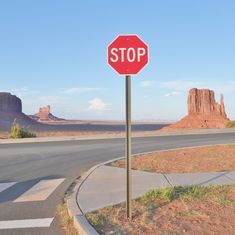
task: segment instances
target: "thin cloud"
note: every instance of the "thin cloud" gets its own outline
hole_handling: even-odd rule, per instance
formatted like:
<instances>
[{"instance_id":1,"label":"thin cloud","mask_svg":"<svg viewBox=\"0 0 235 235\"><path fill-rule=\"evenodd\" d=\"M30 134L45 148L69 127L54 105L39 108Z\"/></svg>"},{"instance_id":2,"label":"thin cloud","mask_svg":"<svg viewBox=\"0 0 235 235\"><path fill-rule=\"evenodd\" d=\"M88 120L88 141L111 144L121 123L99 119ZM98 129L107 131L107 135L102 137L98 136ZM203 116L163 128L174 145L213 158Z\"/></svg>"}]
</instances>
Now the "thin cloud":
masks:
<instances>
[{"instance_id":1,"label":"thin cloud","mask_svg":"<svg viewBox=\"0 0 235 235\"><path fill-rule=\"evenodd\" d=\"M23 100L23 109L27 112L25 113L32 114L38 112L39 108L47 105L51 105L53 111L57 112L58 114L71 107L71 110L75 111L73 106L72 108L72 99L70 97L58 96L41 96L39 97L31 98L27 98Z\"/></svg>"},{"instance_id":2,"label":"thin cloud","mask_svg":"<svg viewBox=\"0 0 235 235\"><path fill-rule=\"evenodd\" d=\"M165 94L165 97L178 96L182 93L180 92L175 91Z\"/></svg>"},{"instance_id":3,"label":"thin cloud","mask_svg":"<svg viewBox=\"0 0 235 235\"><path fill-rule=\"evenodd\" d=\"M100 88L84 87L71 87L73 88L66 89L61 93L68 94L77 94L86 93L93 92L97 91L104 90L104 88Z\"/></svg>"},{"instance_id":4,"label":"thin cloud","mask_svg":"<svg viewBox=\"0 0 235 235\"><path fill-rule=\"evenodd\" d=\"M149 88L147 87L152 87L155 83L155 81L149 80L147 81L141 81L140 83L140 87Z\"/></svg>"},{"instance_id":5,"label":"thin cloud","mask_svg":"<svg viewBox=\"0 0 235 235\"><path fill-rule=\"evenodd\" d=\"M140 87L145 88L151 88L163 90L166 92L164 96L166 97L177 96L178 96L183 93L187 94L189 90L193 88L204 89L209 89L215 91L216 94L230 94L235 92L235 81L227 80L216 81L205 79L204 80L200 79L202 81L197 80L185 80L159 81L155 81L151 80L147 81L141 81L140 83Z\"/></svg>"},{"instance_id":6,"label":"thin cloud","mask_svg":"<svg viewBox=\"0 0 235 235\"><path fill-rule=\"evenodd\" d=\"M17 96L22 99L22 98L26 96L38 94L39 92L28 88L26 87L20 87L22 88L18 88L12 89L11 88L10 93Z\"/></svg>"},{"instance_id":7,"label":"thin cloud","mask_svg":"<svg viewBox=\"0 0 235 235\"><path fill-rule=\"evenodd\" d=\"M41 102L52 104L59 104L70 101L71 99L70 97L56 96L42 96L37 99Z\"/></svg>"},{"instance_id":8,"label":"thin cloud","mask_svg":"<svg viewBox=\"0 0 235 235\"><path fill-rule=\"evenodd\" d=\"M30 90L26 87L22 87L20 88L16 88L11 90L12 92L17 93L28 93L29 91Z\"/></svg>"},{"instance_id":9,"label":"thin cloud","mask_svg":"<svg viewBox=\"0 0 235 235\"><path fill-rule=\"evenodd\" d=\"M98 98L95 98L93 99L88 102L89 104L89 110L92 111L99 112L103 112L107 110L108 108L108 104L105 103L102 99Z\"/></svg>"},{"instance_id":10,"label":"thin cloud","mask_svg":"<svg viewBox=\"0 0 235 235\"><path fill-rule=\"evenodd\" d=\"M185 91L190 89L191 88L203 85L204 84L200 82L188 81L176 81L178 80L168 81L165 82L152 80L148 80L146 81L141 81L140 83L140 87L146 88L155 87L168 89L172 90L172 89L180 91Z\"/></svg>"},{"instance_id":11,"label":"thin cloud","mask_svg":"<svg viewBox=\"0 0 235 235\"><path fill-rule=\"evenodd\" d=\"M168 82L163 82L159 83L160 87L163 88L175 90L180 91L187 91L192 88L200 86L202 86L202 83L198 82L190 81L166 81Z\"/></svg>"},{"instance_id":12,"label":"thin cloud","mask_svg":"<svg viewBox=\"0 0 235 235\"><path fill-rule=\"evenodd\" d=\"M196 88L203 89L201 88L210 89L220 93L235 92L235 82L233 81L223 81L219 82L215 81L202 82L192 81L169 81L165 82L160 82L159 84L160 88L163 88L176 91L182 92L186 92L190 90L192 88Z\"/></svg>"}]
</instances>

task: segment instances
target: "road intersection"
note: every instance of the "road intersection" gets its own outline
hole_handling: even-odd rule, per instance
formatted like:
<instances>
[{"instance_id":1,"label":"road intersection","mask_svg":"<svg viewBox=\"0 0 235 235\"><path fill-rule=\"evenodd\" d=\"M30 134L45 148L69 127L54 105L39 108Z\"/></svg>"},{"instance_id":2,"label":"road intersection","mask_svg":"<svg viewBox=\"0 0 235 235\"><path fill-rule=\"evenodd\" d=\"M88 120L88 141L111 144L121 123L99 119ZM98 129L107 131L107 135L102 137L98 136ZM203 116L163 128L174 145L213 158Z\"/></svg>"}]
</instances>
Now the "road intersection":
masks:
<instances>
[{"instance_id":1,"label":"road intersection","mask_svg":"<svg viewBox=\"0 0 235 235\"><path fill-rule=\"evenodd\" d=\"M125 152L125 139L119 138L115 139L74 141L41 143L9 144L0 144L0 234L6 235L13 234L65 234L59 224L57 216L55 214L56 208L60 203L66 190L73 181L83 172L94 165L114 158L123 156ZM235 143L235 133L226 133L222 134L165 136L136 138L133 139L133 153L140 153L149 151L170 149L184 147L229 143Z\"/></svg>"}]
</instances>

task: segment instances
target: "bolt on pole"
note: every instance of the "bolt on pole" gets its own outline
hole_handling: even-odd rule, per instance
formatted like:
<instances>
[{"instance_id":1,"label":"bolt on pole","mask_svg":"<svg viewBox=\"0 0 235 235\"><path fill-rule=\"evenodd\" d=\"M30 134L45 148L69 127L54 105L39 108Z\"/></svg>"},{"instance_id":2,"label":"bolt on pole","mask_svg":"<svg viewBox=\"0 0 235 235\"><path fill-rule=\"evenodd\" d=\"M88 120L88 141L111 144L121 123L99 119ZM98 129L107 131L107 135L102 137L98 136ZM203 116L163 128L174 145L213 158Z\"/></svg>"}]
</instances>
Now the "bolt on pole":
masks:
<instances>
[{"instance_id":1,"label":"bolt on pole","mask_svg":"<svg viewBox=\"0 0 235 235\"><path fill-rule=\"evenodd\" d=\"M131 166L131 77L130 75L126 75L126 182L126 200L127 214L127 218L131 219L132 215L131 198L132 200L132 185Z\"/></svg>"}]
</instances>

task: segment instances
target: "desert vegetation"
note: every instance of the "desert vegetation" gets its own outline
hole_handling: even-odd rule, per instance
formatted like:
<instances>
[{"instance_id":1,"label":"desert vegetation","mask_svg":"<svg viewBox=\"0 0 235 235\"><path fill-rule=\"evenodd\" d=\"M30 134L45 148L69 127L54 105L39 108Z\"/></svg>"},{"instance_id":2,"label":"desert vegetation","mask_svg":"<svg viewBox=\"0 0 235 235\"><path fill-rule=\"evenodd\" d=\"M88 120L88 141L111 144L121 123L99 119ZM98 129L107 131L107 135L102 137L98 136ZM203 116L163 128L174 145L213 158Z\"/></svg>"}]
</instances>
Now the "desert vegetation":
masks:
<instances>
[{"instance_id":1,"label":"desert vegetation","mask_svg":"<svg viewBox=\"0 0 235 235\"><path fill-rule=\"evenodd\" d=\"M231 128L235 127L235 121L228 121L227 125L226 126L227 128Z\"/></svg>"},{"instance_id":2,"label":"desert vegetation","mask_svg":"<svg viewBox=\"0 0 235 235\"><path fill-rule=\"evenodd\" d=\"M69 235L79 235L75 227L74 226L73 222L73 218L71 218L68 212L66 203L66 199L62 199L64 200L57 206L56 210L56 214L59 216L60 222L64 230L68 232Z\"/></svg>"},{"instance_id":3,"label":"desert vegetation","mask_svg":"<svg viewBox=\"0 0 235 235\"><path fill-rule=\"evenodd\" d=\"M16 121L15 119L14 122L12 124L11 129L9 134L9 138L14 138L12 139L21 138L31 138L36 137L36 134L31 132L25 131Z\"/></svg>"},{"instance_id":4,"label":"desert vegetation","mask_svg":"<svg viewBox=\"0 0 235 235\"><path fill-rule=\"evenodd\" d=\"M101 209L91 213L87 213L86 215L91 224L102 234L156 234L232 234L235 230L235 186L212 186L208 187L198 186L188 186L184 187L176 187L161 189L153 189L147 192L140 198L133 201L133 217L131 221L126 218L126 214L125 203L114 206Z\"/></svg>"}]
</instances>

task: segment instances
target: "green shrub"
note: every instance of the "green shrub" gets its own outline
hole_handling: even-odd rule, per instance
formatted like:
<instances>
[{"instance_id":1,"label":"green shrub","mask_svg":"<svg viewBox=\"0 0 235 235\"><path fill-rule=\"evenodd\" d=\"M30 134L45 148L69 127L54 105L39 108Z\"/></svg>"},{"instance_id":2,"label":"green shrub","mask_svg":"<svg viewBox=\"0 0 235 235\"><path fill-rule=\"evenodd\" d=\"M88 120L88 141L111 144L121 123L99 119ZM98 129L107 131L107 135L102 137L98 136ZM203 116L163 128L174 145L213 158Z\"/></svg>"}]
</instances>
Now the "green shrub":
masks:
<instances>
[{"instance_id":1,"label":"green shrub","mask_svg":"<svg viewBox=\"0 0 235 235\"><path fill-rule=\"evenodd\" d=\"M14 122L12 124L9 136L9 138L15 138L13 139L20 138L32 138L36 137L36 134L26 131L24 131L22 127L15 121L17 120L14 120Z\"/></svg>"},{"instance_id":2,"label":"green shrub","mask_svg":"<svg viewBox=\"0 0 235 235\"><path fill-rule=\"evenodd\" d=\"M214 187L195 186L187 186L189 187L184 187L185 189L184 193L181 194L182 198L188 201L191 201L195 199L200 199L202 198L208 193L214 189Z\"/></svg>"},{"instance_id":3,"label":"green shrub","mask_svg":"<svg viewBox=\"0 0 235 235\"><path fill-rule=\"evenodd\" d=\"M102 230L107 222L107 221L104 215L102 215L98 213L87 213L86 216L92 225L98 229L98 230Z\"/></svg>"},{"instance_id":4,"label":"green shrub","mask_svg":"<svg viewBox=\"0 0 235 235\"><path fill-rule=\"evenodd\" d=\"M153 205L157 204L157 201L162 200L166 202L170 202L180 197L183 199L190 201L190 200L202 198L204 196L210 191L210 188L201 186L177 186L175 187L169 187L162 189L152 189L147 192L142 196L140 200L143 205Z\"/></svg>"},{"instance_id":5,"label":"green shrub","mask_svg":"<svg viewBox=\"0 0 235 235\"><path fill-rule=\"evenodd\" d=\"M235 127L235 121L228 121L228 124L227 122L226 128L231 128Z\"/></svg>"},{"instance_id":6,"label":"green shrub","mask_svg":"<svg viewBox=\"0 0 235 235\"><path fill-rule=\"evenodd\" d=\"M157 200L161 199L162 191L159 189L152 189L143 194L143 196L141 198L141 202L143 205L147 205L157 202Z\"/></svg>"}]
</instances>

